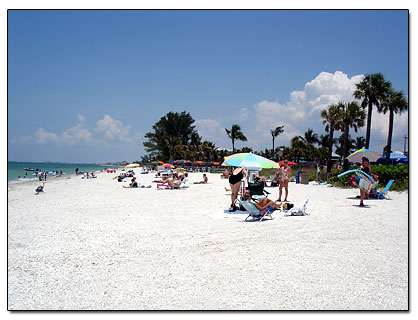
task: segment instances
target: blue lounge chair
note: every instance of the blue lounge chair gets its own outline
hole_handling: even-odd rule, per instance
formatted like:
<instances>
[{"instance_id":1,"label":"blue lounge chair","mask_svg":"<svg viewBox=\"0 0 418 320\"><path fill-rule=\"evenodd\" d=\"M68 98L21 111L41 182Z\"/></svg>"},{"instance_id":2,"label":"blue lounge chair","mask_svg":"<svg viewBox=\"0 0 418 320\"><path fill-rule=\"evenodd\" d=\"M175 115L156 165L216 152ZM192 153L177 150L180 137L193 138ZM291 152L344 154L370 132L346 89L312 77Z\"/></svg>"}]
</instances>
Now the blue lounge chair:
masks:
<instances>
[{"instance_id":1,"label":"blue lounge chair","mask_svg":"<svg viewBox=\"0 0 418 320\"><path fill-rule=\"evenodd\" d=\"M390 199L388 195L388 191L393 183L394 181L395 180L390 180L386 186L383 190L376 191L376 199Z\"/></svg>"},{"instance_id":2,"label":"blue lounge chair","mask_svg":"<svg viewBox=\"0 0 418 320\"><path fill-rule=\"evenodd\" d=\"M245 220L246 222L250 216L254 219L251 220L257 220L261 221L270 216L270 220L274 218L270 215L274 212L274 208L270 206L263 210L259 210L249 201L243 201L238 199L239 202L242 207L249 213Z\"/></svg>"}]
</instances>

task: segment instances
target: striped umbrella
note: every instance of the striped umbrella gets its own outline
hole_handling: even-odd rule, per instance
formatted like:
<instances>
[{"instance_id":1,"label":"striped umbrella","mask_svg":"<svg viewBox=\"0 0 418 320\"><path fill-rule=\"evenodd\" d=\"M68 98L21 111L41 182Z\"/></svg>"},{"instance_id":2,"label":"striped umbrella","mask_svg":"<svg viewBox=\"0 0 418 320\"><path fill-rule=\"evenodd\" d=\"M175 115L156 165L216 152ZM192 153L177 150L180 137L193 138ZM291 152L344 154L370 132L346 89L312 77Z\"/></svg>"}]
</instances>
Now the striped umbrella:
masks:
<instances>
[{"instance_id":1,"label":"striped umbrella","mask_svg":"<svg viewBox=\"0 0 418 320\"><path fill-rule=\"evenodd\" d=\"M362 158L364 157L368 158L370 162L375 162L383 155L381 155L375 151L374 150L362 148L349 155L347 158L348 161L358 163L362 163Z\"/></svg>"},{"instance_id":2,"label":"striped umbrella","mask_svg":"<svg viewBox=\"0 0 418 320\"><path fill-rule=\"evenodd\" d=\"M279 168L279 164L273 161L258 155L251 153L239 153L224 158L224 164L237 167L242 167L249 170L260 170L264 168Z\"/></svg>"}]
</instances>

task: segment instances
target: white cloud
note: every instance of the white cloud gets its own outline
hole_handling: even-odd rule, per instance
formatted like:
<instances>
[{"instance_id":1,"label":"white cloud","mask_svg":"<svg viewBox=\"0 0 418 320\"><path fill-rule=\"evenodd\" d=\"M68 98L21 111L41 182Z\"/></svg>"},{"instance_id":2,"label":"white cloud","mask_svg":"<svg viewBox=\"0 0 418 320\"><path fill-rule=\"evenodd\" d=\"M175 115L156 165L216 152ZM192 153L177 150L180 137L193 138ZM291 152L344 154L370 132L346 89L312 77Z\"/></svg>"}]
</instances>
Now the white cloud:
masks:
<instances>
[{"instance_id":1,"label":"white cloud","mask_svg":"<svg viewBox=\"0 0 418 320\"><path fill-rule=\"evenodd\" d=\"M93 143L93 140L92 133L90 133L88 129L84 128L82 123L80 123L75 126L67 129L62 133L62 141L71 145L75 145L79 142L84 142L85 144L89 144Z\"/></svg>"},{"instance_id":2,"label":"white cloud","mask_svg":"<svg viewBox=\"0 0 418 320\"><path fill-rule=\"evenodd\" d=\"M106 114L103 119L96 122L96 131L103 133L105 138L112 141L131 142L133 141L130 135L130 126L128 125L124 126L121 121L115 120L110 116Z\"/></svg>"},{"instance_id":3,"label":"white cloud","mask_svg":"<svg viewBox=\"0 0 418 320\"><path fill-rule=\"evenodd\" d=\"M222 148L227 146L227 136L224 127L217 120L211 119L201 119L196 121L195 120L196 129L201 137L202 136L203 140L207 140L213 142L217 146Z\"/></svg>"},{"instance_id":4,"label":"white cloud","mask_svg":"<svg viewBox=\"0 0 418 320\"><path fill-rule=\"evenodd\" d=\"M37 131L35 133L35 142L41 144L51 143L55 143L60 144L61 142L57 134L50 132L45 131L43 128L39 127Z\"/></svg>"}]
</instances>

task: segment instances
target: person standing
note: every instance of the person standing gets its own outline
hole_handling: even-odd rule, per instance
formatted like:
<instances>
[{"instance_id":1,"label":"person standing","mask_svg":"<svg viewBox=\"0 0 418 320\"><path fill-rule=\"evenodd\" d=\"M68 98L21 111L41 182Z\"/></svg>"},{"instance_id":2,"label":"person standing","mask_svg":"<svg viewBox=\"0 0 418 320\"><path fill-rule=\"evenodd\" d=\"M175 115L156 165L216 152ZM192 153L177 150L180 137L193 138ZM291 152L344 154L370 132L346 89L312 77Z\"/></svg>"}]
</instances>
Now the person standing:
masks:
<instances>
[{"instance_id":1,"label":"person standing","mask_svg":"<svg viewBox=\"0 0 418 320\"><path fill-rule=\"evenodd\" d=\"M288 188L289 176L291 172L291 169L289 165L288 164L288 160L284 160L284 165L280 168L281 176L279 188L279 197L277 201L280 202L281 200L283 186L285 189L285 197L284 202L289 201L287 200L288 194Z\"/></svg>"},{"instance_id":2,"label":"person standing","mask_svg":"<svg viewBox=\"0 0 418 320\"><path fill-rule=\"evenodd\" d=\"M362 171L371 176L372 176L371 170L371 166L369 161L367 157L363 157L362 160L362 164L360 168ZM361 189L360 190L360 202L359 206L362 207L364 207L365 206L363 200L366 198L368 198L368 196L367 192Z\"/></svg>"},{"instance_id":3,"label":"person standing","mask_svg":"<svg viewBox=\"0 0 418 320\"><path fill-rule=\"evenodd\" d=\"M79 167L75 168L75 173L77 176L78 172L79 168L77 168Z\"/></svg>"},{"instance_id":4,"label":"person standing","mask_svg":"<svg viewBox=\"0 0 418 320\"><path fill-rule=\"evenodd\" d=\"M229 181L231 190L231 206L229 210L230 211L236 211L239 207L235 206L235 202L238 196L239 188L240 190L241 180L245 177L243 176L247 176L247 172L246 169L242 168L236 168L229 177Z\"/></svg>"}]
</instances>

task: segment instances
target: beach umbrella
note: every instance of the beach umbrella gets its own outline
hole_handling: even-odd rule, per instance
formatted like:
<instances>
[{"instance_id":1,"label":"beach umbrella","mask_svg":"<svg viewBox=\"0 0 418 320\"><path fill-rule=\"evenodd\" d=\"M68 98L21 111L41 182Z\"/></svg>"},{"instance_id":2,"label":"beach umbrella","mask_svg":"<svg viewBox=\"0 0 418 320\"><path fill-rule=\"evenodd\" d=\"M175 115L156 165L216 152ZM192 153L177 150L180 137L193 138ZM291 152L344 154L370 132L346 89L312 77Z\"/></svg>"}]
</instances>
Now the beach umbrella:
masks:
<instances>
[{"instance_id":1,"label":"beach umbrella","mask_svg":"<svg viewBox=\"0 0 418 320\"><path fill-rule=\"evenodd\" d=\"M219 162L213 162L212 165L217 166L221 165L220 164Z\"/></svg>"},{"instance_id":2,"label":"beach umbrella","mask_svg":"<svg viewBox=\"0 0 418 320\"><path fill-rule=\"evenodd\" d=\"M391 164L395 164L399 162L406 163L408 163L408 157L399 151L395 151L390 154L390 162ZM386 155L385 153L382 157L377 160L378 163L385 163L386 161Z\"/></svg>"},{"instance_id":3,"label":"beach umbrella","mask_svg":"<svg viewBox=\"0 0 418 320\"><path fill-rule=\"evenodd\" d=\"M382 155L373 150L369 149L362 148L349 155L347 158L348 161L358 163L362 163L362 158L364 157L368 158L370 162L376 162L378 159L382 157Z\"/></svg>"},{"instance_id":4,"label":"beach umbrella","mask_svg":"<svg viewBox=\"0 0 418 320\"><path fill-rule=\"evenodd\" d=\"M163 167L168 168L174 168L174 166L172 164L168 163L167 163L163 165Z\"/></svg>"},{"instance_id":5,"label":"beach umbrella","mask_svg":"<svg viewBox=\"0 0 418 320\"><path fill-rule=\"evenodd\" d=\"M288 161L288 166L293 166L297 165L297 163L290 161ZM283 167L284 165L284 160L278 162L281 168L282 165Z\"/></svg>"},{"instance_id":6,"label":"beach umbrella","mask_svg":"<svg viewBox=\"0 0 418 320\"><path fill-rule=\"evenodd\" d=\"M260 170L264 168L280 168L278 163L258 155L251 153L239 153L223 158L225 159L224 164L233 166L238 167L242 167L249 170Z\"/></svg>"},{"instance_id":7,"label":"beach umbrella","mask_svg":"<svg viewBox=\"0 0 418 320\"><path fill-rule=\"evenodd\" d=\"M124 167L127 168L139 167L140 165L136 163L131 163L133 164L129 164Z\"/></svg>"},{"instance_id":8,"label":"beach umbrella","mask_svg":"<svg viewBox=\"0 0 418 320\"><path fill-rule=\"evenodd\" d=\"M202 164L204 162L200 161L197 161L194 163L198 164Z\"/></svg>"}]
</instances>

